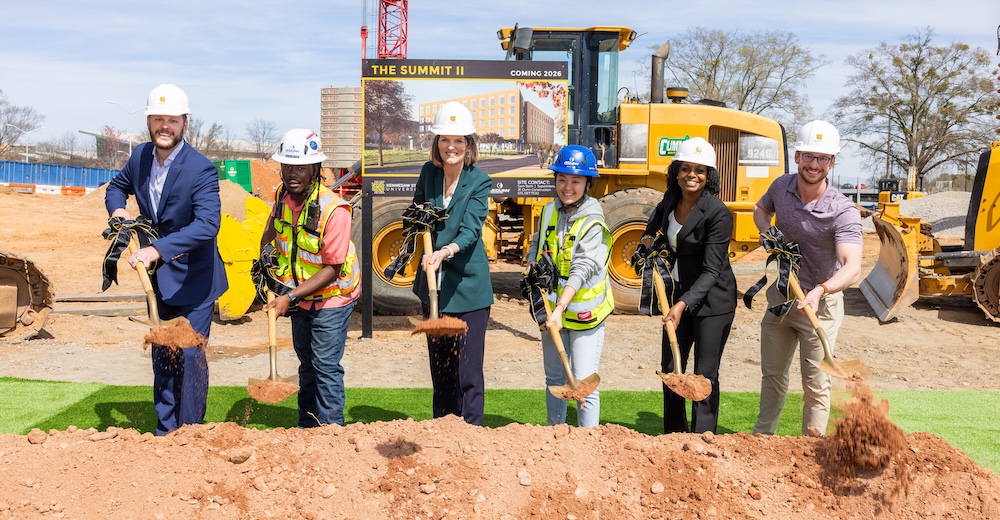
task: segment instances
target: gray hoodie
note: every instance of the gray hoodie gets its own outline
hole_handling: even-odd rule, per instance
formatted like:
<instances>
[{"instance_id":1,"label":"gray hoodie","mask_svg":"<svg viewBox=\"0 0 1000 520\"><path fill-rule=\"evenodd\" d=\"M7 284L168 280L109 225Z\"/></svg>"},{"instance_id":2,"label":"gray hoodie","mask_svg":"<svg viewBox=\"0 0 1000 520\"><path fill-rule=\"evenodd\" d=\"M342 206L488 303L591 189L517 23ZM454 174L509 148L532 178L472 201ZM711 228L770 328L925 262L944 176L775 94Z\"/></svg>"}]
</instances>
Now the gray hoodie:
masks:
<instances>
[{"instance_id":1,"label":"gray hoodie","mask_svg":"<svg viewBox=\"0 0 1000 520\"><path fill-rule=\"evenodd\" d=\"M591 226L583 236L578 237L572 255L569 278L564 282L560 280L562 285L578 291L585 281L600 271L605 265L610 253L610 244L604 242L604 233L600 226ZM558 211L564 204L557 198L545 207L549 208L554 205L558 215L556 230L558 237L557 243L562 245L567 234L575 221L584 217L597 215L603 221L604 217L602 206L598 200L588 195L580 206L568 215L564 211ZM527 262L534 262L537 255L541 232L547 227L547 222L540 222L539 230L533 234L527 257ZM545 209L544 214L549 211Z\"/></svg>"}]
</instances>

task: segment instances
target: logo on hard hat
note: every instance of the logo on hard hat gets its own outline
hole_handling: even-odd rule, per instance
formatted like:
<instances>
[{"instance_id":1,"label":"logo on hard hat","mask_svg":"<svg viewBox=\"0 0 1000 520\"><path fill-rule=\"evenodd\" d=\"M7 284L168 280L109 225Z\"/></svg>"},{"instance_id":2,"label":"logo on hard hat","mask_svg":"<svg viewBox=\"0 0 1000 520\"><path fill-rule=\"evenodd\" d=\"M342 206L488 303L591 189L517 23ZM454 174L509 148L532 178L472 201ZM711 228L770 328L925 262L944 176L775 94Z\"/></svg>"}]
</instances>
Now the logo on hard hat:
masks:
<instances>
[{"instance_id":1,"label":"logo on hard hat","mask_svg":"<svg viewBox=\"0 0 1000 520\"><path fill-rule=\"evenodd\" d=\"M455 115L451 115L449 118L450 121L452 122L456 122L456 117Z\"/></svg>"},{"instance_id":2,"label":"logo on hard hat","mask_svg":"<svg viewBox=\"0 0 1000 520\"><path fill-rule=\"evenodd\" d=\"M822 133L818 133L817 135L816 133L816 140L818 141L822 141L823 139L823 135Z\"/></svg>"},{"instance_id":3,"label":"logo on hard hat","mask_svg":"<svg viewBox=\"0 0 1000 520\"><path fill-rule=\"evenodd\" d=\"M695 150L696 153L701 154L702 152L702 148L700 147L696 147Z\"/></svg>"},{"instance_id":4,"label":"logo on hard hat","mask_svg":"<svg viewBox=\"0 0 1000 520\"><path fill-rule=\"evenodd\" d=\"M161 103L165 103L166 101L166 100L165 96L160 96L159 101Z\"/></svg>"}]
</instances>

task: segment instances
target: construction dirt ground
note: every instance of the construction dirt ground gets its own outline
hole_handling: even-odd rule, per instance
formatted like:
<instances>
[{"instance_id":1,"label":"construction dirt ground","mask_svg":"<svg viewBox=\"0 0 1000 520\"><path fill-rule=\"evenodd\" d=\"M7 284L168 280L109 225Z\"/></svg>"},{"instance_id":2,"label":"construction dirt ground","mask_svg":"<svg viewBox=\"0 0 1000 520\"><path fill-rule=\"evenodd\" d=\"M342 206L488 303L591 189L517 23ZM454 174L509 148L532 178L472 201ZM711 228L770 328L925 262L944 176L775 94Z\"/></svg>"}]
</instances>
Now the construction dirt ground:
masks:
<instances>
[{"instance_id":1,"label":"construction dirt ground","mask_svg":"<svg viewBox=\"0 0 1000 520\"><path fill-rule=\"evenodd\" d=\"M570 519L623 518L1000 518L1000 478L942 439L927 433L904 434L885 418L888 404L872 397L871 390L996 390L1000 327L986 319L970 298L922 299L888 324L879 324L857 287L845 291L846 317L836 344L836 358L862 360L875 372L867 386L834 381L845 422L826 438L675 434L650 437L612 424L590 429L515 424L495 429L471 427L457 418L332 426L312 430L284 429L257 431L229 423L187 427L162 438L122 428L0 435L0 518L547 518ZM0 375L45 380L151 385L150 353L141 347L148 328L124 318L58 313L73 304L58 302L42 333L31 339L0 339ZM101 262L107 246L100 233L108 226L102 190L80 198L19 194L0 187L0 248L33 260L51 280L56 296L98 294L101 284ZM486 340L486 388L544 388L540 335L517 288L521 266L501 263L494 266L495 303ZM414 323L407 317L375 317L373 339L361 339L360 314L354 314L344 358L347 387L430 387L425 339L409 335ZM660 333L659 318L617 315L609 317L600 367L601 390L659 390ZM215 322L208 348L211 384L240 386L267 373L267 320L257 305L237 322ZM722 391L759 391L759 320L764 308L761 296L752 310L739 306L720 369ZM765 255L758 250L733 264L741 292L764 275ZM290 346L290 321L278 321L279 372L293 373L297 364ZM222 187L223 210L242 219L242 189L225 180ZM139 278L126 268L108 294L140 294ZM878 236L866 232L865 274L878 255ZM799 391L797 358L793 363L791 391Z\"/></svg>"}]
</instances>

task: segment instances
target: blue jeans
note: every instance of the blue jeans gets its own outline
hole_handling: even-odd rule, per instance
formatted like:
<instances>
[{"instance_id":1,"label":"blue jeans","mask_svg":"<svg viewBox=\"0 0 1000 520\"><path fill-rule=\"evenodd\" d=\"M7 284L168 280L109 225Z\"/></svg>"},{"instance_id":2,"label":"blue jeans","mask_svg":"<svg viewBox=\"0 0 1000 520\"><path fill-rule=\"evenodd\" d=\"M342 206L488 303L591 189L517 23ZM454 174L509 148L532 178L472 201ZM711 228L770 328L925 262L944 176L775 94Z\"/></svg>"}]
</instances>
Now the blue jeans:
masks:
<instances>
[{"instance_id":1,"label":"blue jeans","mask_svg":"<svg viewBox=\"0 0 1000 520\"><path fill-rule=\"evenodd\" d=\"M343 357L350 317L357 301L342 307L334 307L315 310L300 309L291 315L293 346L300 363L298 374L300 387L298 394L299 427L306 428L332 424L345 425L344 410L345 397L343 380L344 368L340 363Z\"/></svg>"},{"instance_id":2,"label":"blue jeans","mask_svg":"<svg viewBox=\"0 0 1000 520\"><path fill-rule=\"evenodd\" d=\"M605 327L603 323L596 327L586 330L572 330L564 328L559 331L574 377L579 381L597 372L603 345ZM542 330L543 364L547 386L560 386L568 383L565 371L551 334L548 330ZM600 391L595 389L593 393L586 397L578 410L577 422L579 427L591 427L599 425L600 409ZM567 402L555 396L546 388L547 420L549 425L566 423Z\"/></svg>"}]
</instances>

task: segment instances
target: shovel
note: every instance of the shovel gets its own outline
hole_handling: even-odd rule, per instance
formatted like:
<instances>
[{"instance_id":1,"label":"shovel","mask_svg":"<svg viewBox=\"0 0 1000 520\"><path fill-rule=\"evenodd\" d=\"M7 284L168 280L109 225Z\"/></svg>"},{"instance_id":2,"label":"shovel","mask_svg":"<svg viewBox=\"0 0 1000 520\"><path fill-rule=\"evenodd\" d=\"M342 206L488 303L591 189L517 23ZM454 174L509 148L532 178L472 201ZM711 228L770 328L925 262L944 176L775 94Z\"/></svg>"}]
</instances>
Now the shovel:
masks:
<instances>
[{"instance_id":1,"label":"shovel","mask_svg":"<svg viewBox=\"0 0 1000 520\"><path fill-rule=\"evenodd\" d=\"M162 320L159 315L157 300L149 275L143 262L138 261L134 267L139 276L141 283L146 295L147 305L147 320L143 320L139 317L129 317L133 321L146 325L150 327L150 332L144 336L144 348L153 345L158 345L170 348L174 350L193 347L204 348L207 342L206 338L194 330L186 317L180 316L167 320ZM139 249L137 236L133 232L128 248L129 255L133 254Z\"/></svg>"},{"instance_id":2,"label":"shovel","mask_svg":"<svg viewBox=\"0 0 1000 520\"><path fill-rule=\"evenodd\" d=\"M248 378L249 395L259 401L275 403L283 401L298 390L298 376L280 377L277 371L277 335L276 326L277 316L274 307L267 310L268 326L269 352L269 361L270 373L266 379ZM274 299L273 291L267 291L267 303L271 303Z\"/></svg>"},{"instance_id":3,"label":"shovel","mask_svg":"<svg viewBox=\"0 0 1000 520\"><path fill-rule=\"evenodd\" d=\"M559 331L551 325L548 329L555 345L567 377L567 384L559 386L555 385L548 386L549 392L558 398L564 400L574 400L579 402L581 407L584 399L592 393L600 383L600 376L596 373L590 375L581 381L575 380ZM551 315L547 295L543 290L543 299L547 317Z\"/></svg>"},{"instance_id":4,"label":"shovel","mask_svg":"<svg viewBox=\"0 0 1000 520\"><path fill-rule=\"evenodd\" d=\"M667 321L664 327L667 332L673 360L673 372L668 374L657 370L656 372L671 391L686 399L694 401L701 401L705 399L711 394L712 388L711 382L703 376L698 374L683 374L680 367L681 361L675 327L672 321ZM659 272L654 267L653 276L653 281L660 307L667 304L665 285Z\"/></svg>"},{"instance_id":5,"label":"shovel","mask_svg":"<svg viewBox=\"0 0 1000 520\"><path fill-rule=\"evenodd\" d=\"M146 294L148 319L144 320L137 316L129 317L132 321L146 325L152 328L163 327L176 323L180 323L190 328L190 324L186 317L181 316L167 320L161 320L159 314L157 301L148 272L145 265L142 261L138 261L134 267L139 276L141 284ZM139 249L137 239L134 232L128 246L128 251L129 255L133 254Z\"/></svg>"},{"instance_id":6,"label":"shovel","mask_svg":"<svg viewBox=\"0 0 1000 520\"><path fill-rule=\"evenodd\" d=\"M428 319L418 324L410 334L425 333L429 336L459 336L465 334L468 329L467 323L460 319L452 317L439 318L438 290L436 273L434 269L429 267L425 269L428 287L429 311ZM433 251L433 246L430 231L423 232L423 254L428 255Z\"/></svg>"},{"instance_id":7,"label":"shovel","mask_svg":"<svg viewBox=\"0 0 1000 520\"><path fill-rule=\"evenodd\" d=\"M819 362L809 358L809 362L824 372L834 377L854 382L865 381L871 377L872 369L858 360L850 360L840 363L835 362L829 344L829 340L811 306L807 304L803 308L808 318L819 338L824 350L824 359ZM805 295L793 270L789 274L789 285L795 297L800 301L804 301Z\"/></svg>"}]
</instances>

